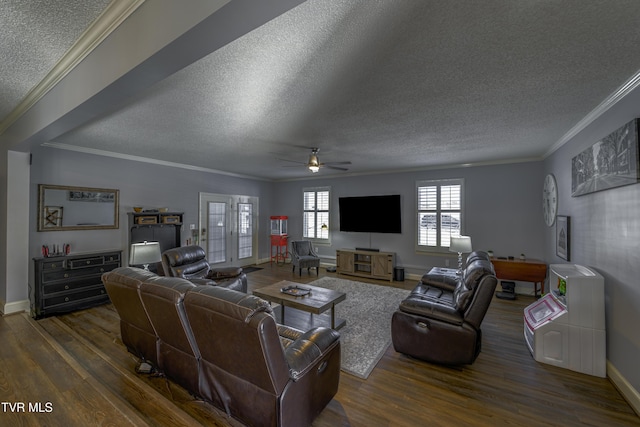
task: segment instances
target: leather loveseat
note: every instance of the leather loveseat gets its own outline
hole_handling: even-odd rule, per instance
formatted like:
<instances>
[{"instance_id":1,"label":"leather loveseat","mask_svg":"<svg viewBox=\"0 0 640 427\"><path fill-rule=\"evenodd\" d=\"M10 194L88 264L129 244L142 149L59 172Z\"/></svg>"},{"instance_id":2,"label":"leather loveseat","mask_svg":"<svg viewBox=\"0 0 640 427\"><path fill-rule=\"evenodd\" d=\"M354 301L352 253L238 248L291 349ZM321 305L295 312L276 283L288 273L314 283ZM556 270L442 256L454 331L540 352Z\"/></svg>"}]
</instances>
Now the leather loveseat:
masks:
<instances>
[{"instance_id":1,"label":"leather loveseat","mask_svg":"<svg viewBox=\"0 0 640 427\"><path fill-rule=\"evenodd\" d=\"M219 286L197 285L185 279L159 276L133 267L121 267L103 275L102 280L120 317L122 341L130 352L154 366L156 370L194 394L222 409L229 415L250 426L308 426L337 393L340 371L340 341L338 331L320 327L304 332L276 323L269 303L257 297Z\"/></svg>"},{"instance_id":2,"label":"leather loveseat","mask_svg":"<svg viewBox=\"0 0 640 427\"><path fill-rule=\"evenodd\" d=\"M480 353L482 337L480 326L493 296L497 282L494 269L487 254L483 252L476 252L469 255L462 276L425 274L409 296L402 302L392 318L392 340L395 350L419 359L435 363L451 365L472 364Z\"/></svg>"},{"instance_id":3,"label":"leather loveseat","mask_svg":"<svg viewBox=\"0 0 640 427\"><path fill-rule=\"evenodd\" d=\"M190 245L188 246L172 248L162 253L162 264L165 275L172 277L179 277L192 281L194 284L220 286L247 293L247 278L241 267L229 267L211 268L206 258L206 254L203 248L197 245Z\"/></svg>"}]
</instances>

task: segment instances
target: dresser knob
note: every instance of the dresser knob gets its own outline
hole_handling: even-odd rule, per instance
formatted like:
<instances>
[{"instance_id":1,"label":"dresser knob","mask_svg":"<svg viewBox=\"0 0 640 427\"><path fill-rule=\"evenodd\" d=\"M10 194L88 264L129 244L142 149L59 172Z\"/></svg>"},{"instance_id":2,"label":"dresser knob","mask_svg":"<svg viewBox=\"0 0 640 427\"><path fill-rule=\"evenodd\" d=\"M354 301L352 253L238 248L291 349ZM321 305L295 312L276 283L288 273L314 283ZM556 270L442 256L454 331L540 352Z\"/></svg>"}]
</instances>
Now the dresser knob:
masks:
<instances>
[{"instance_id":1,"label":"dresser knob","mask_svg":"<svg viewBox=\"0 0 640 427\"><path fill-rule=\"evenodd\" d=\"M68 290L69 288L68 284L67 286L66 284L64 287L65 290Z\"/></svg>"},{"instance_id":2,"label":"dresser knob","mask_svg":"<svg viewBox=\"0 0 640 427\"><path fill-rule=\"evenodd\" d=\"M65 302L68 302L69 301L69 297L65 297Z\"/></svg>"},{"instance_id":3,"label":"dresser knob","mask_svg":"<svg viewBox=\"0 0 640 427\"><path fill-rule=\"evenodd\" d=\"M57 268L56 264L51 264L51 268L54 269L52 268Z\"/></svg>"},{"instance_id":4,"label":"dresser knob","mask_svg":"<svg viewBox=\"0 0 640 427\"><path fill-rule=\"evenodd\" d=\"M90 265L90 261L86 261L87 266L89 263Z\"/></svg>"},{"instance_id":5,"label":"dresser knob","mask_svg":"<svg viewBox=\"0 0 640 427\"><path fill-rule=\"evenodd\" d=\"M104 294L106 292L103 290L101 290L101 294Z\"/></svg>"},{"instance_id":6,"label":"dresser knob","mask_svg":"<svg viewBox=\"0 0 640 427\"><path fill-rule=\"evenodd\" d=\"M101 267L100 272L104 272L105 271L103 267L102 269Z\"/></svg>"},{"instance_id":7,"label":"dresser knob","mask_svg":"<svg viewBox=\"0 0 640 427\"><path fill-rule=\"evenodd\" d=\"M68 278L69 276L68 272L67 274L66 272L64 275L64 278Z\"/></svg>"}]
</instances>

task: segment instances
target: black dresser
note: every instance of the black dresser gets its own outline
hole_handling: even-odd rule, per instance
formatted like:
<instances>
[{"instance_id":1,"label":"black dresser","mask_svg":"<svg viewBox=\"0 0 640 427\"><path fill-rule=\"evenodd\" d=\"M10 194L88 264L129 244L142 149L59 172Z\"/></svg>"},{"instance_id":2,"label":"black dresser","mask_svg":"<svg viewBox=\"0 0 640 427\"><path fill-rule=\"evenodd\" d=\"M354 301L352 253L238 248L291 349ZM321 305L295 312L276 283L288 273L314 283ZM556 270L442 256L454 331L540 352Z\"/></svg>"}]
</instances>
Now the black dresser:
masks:
<instances>
[{"instance_id":1,"label":"black dresser","mask_svg":"<svg viewBox=\"0 0 640 427\"><path fill-rule=\"evenodd\" d=\"M109 302L109 298L103 285L101 279L102 274L121 266L121 250L77 254L64 256L42 257L34 258L35 277L35 287L30 291L31 305L31 315L36 319L59 313L64 313Z\"/></svg>"}]
</instances>

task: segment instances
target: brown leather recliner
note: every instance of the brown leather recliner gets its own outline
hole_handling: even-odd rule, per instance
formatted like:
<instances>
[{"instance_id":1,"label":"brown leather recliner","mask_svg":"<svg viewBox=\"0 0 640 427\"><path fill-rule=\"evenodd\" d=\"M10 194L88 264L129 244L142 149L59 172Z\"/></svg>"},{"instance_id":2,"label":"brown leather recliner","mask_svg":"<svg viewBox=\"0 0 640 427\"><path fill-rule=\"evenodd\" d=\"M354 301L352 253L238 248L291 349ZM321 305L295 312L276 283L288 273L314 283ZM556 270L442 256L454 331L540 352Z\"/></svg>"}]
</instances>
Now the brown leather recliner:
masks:
<instances>
[{"instance_id":1,"label":"brown leather recliner","mask_svg":"<svg viewBox=\"0 0 640 427\"><path fill-rule=\"evenodd\" d=\"M203 397L250 426L308 426L337 393L340 371L340 346L339 333L329 328L318 327L304 333L282 325L277 325L267 302L251 295L246 295L221 287L200 287L186 294L184 304L188 319L201 352L202 379L201 390Z\"/></svg>"},{"instance_id":2,"label":"brown leather recliner","mask_svg":"<svg viewBox=\"0 0 640 427\"><path fill-rule=\"evenodd\" d=\"M487 311L495 290L497 283L493 266L489 260L480 258L471 261L463 271L463 275L454 280L456 284L453 290L445 286L447 281L439 277L430 284L429 275L425 275L407 298L403 300L392 318L392 340L395 350L419 359L436 363L452 365L472 364L480 352L482 339L480 325Z\"/></svg>"},{"instance_id":3,"label":"brown leather recliner","mask_svg":"<svg viewBox=\"0 0 640 427\"><path fill-rule=\"evenodd\" d=\"M172 277L178 277L186 279L200 285L208 284L209 285L220 286L247 293L247 280L246 275L240 267L211 268L206 258L206 254L203 248L197 245L190 245L188 246L173 248L165 251L162 255L162 263L165 275Z\"/></svg>"},{"instance_id":4,"label":"brown leather recliner","mask_svg":"<svg viewBox=\"0 0 640 427\"><path fill-rule=\"evenodd\" d=\"M103 274L102 279L110 299L117 311L120 319L121 340L129 351L140 359L153 365L158 366L158 340L156 332L147 315L140 296L139 289L144 281L153 277L157 277L155 273L136 268L127 268L127 274L117 276L117 280L105 280L105 278L113 278L118 274L115 269L111 276L106 276L111 273Z\"/></svg>"},{"instance_id":5,"label":"brown leather recliner","mask_svg":"<svg viewBox=\"0 0 640 427\"><path fill-rule=\"evenodd\" d=\"M340 370L340 346L339 333L331 329L320 327L304 332L276 323L269 303L257 297L218 286L198 286L182 278L159 277L152 273L130 267L121 267L102 275L102 280L113 303L120 316L123 339L129 351L137 355L142 355L162 373L194 394L225 410L230 415L250 425L261 426L298 426L309 425L331 400L338 390ZM158 351L152 356L146 354L149 347Z\"/></svg>"},{"instance_id":6,"label":"brown leather recliner","mask_svg":"<svg viewBox=\"0 0 640 427\"><path fill-rule=\"evenodd\" d=\"M195 394L199 394L200 366L200 353L186 318L183 302L186 293L197 287L192 282L180 279L157 276L146 280L139 286L140 296L146 313L156 333L158 354L156 369Z\"/></svg>"}]
</instances>

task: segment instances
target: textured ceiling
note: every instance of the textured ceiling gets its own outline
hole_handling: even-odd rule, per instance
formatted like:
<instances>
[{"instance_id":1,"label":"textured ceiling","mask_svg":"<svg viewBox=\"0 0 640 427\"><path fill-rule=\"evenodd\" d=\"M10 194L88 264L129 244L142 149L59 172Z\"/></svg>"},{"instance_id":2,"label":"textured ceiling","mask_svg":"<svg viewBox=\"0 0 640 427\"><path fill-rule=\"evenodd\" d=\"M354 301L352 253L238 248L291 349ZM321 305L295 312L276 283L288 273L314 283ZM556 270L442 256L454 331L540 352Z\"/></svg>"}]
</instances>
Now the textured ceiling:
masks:
<instances>
[{"instance_id":1,"label":"textured ceiling","mask_svg":"<svg viewBox=\"0 0 640 427\"><path fill-rule=\"evenodd\" d=\"M87 28L93 22L111 1L109 0L1 0L0 5L0 119L8 115L37 84L43 79Z\"/></svg>"},{"instance_id":2,"label":"textured ceiling","mask_svg":"<svg viewBox=\"0 0 640 427\"><path fill-rule=\"evenodd\" d=\"M640 2L634 0L588 1L524 1L310 0L134 96L126 106L56 138L53 143L143 157L269 179L308 177L309 171L278 159L305 161L310 151L303 147L319 147L321 162L350 160L349 173L356 173L541 158L574 126L640 69ZM28 55L26 62L6 71L12 75L23 68L53 59ZM323 168L320 175L345 174ZM105 2L93 2L96 9Z\"/></svg>"}]
</instances>

